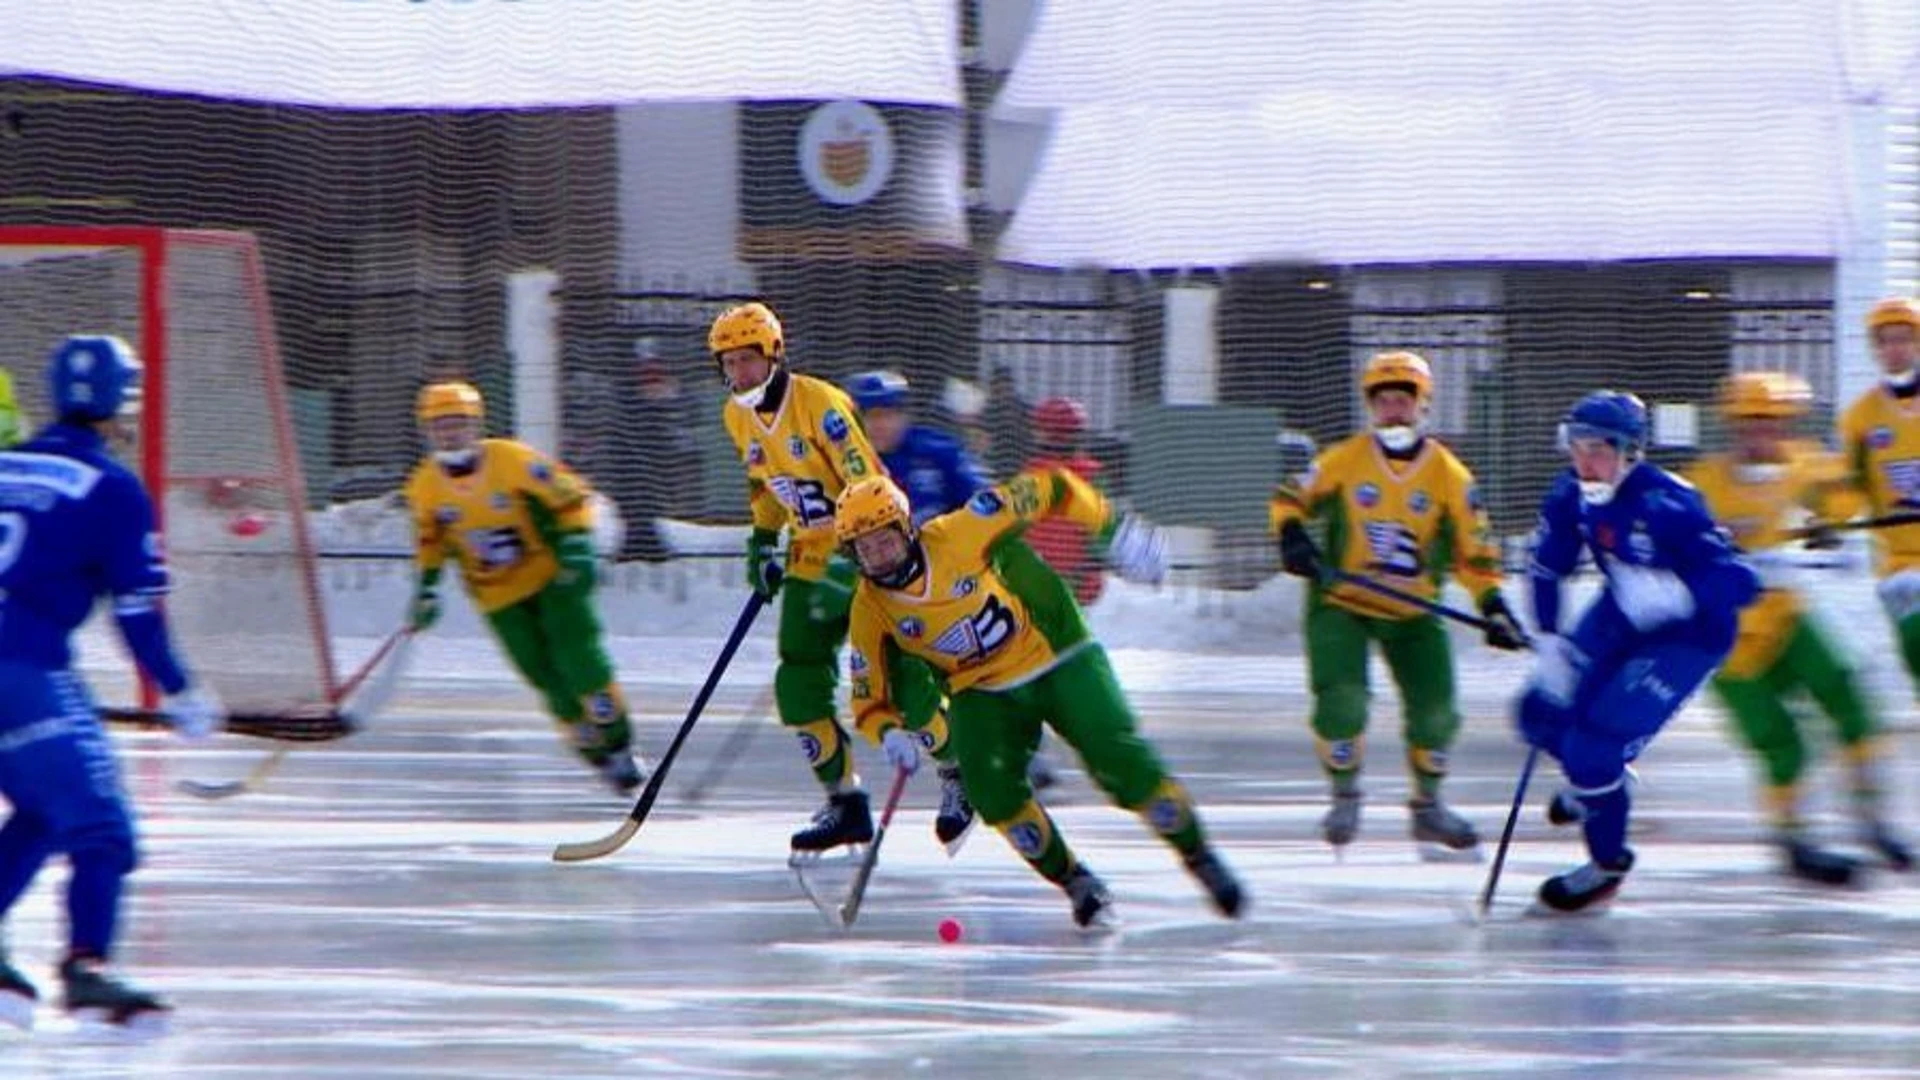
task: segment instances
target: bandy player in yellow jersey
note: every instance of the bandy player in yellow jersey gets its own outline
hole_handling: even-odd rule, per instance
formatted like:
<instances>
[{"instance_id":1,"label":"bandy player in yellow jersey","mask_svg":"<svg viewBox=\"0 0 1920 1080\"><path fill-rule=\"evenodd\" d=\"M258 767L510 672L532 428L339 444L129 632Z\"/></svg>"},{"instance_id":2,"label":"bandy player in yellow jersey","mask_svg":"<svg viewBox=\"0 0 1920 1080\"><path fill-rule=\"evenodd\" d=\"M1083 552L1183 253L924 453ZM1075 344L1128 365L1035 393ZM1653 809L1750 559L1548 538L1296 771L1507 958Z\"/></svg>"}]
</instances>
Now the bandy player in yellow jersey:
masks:
<instances>
[{"instance_id":1,"label":"bandy player in yellow jersey","mask_svg":"<svg viewBox=\"0 0 1920 1080\"><path fill-rule=\"evenodd\" d=\"M1499 649L1522 649L1525 636L1502 596L1499 557L1470 472L1447 448L1424 433L1434 383L1425 359L1407 351L1375 354L1364 368L1360 386L1372 427L1321 452L1302 484L1282 484L1269 507L1286 571L1309 578L1305 618L1307 656L1314 706L1311 724L1332 790L1332 807L1321 823L1324 839L1339 849L1357 834L1362 794L1359 784L1369 706L1368 642L1378 641L1402 698L1405 740L1412 783L1411 830L1416 841L1467 852L1479 844L1474 827L1439 800L1449 749L1459 729L1451 639L1436 617L1354 585L1325 579L1321 553L1305 525L1309 519L1321 521L1334 568L1431 600L1450 571L1474 597L1488 623L1486 642Z\"/></svg>"},{"instance_id":2,"label":"bandy player in yellow jersey","mask_svg":"<svg viewBox=\"0 0 1920 1080\"><path fill-rule=\"evenodd\" d=\"M592 515L587 485L562 464L515 440L481 438L484 409L480 393L468 383L450 382L427 386L420 394L418 415L433 451L411 475L405 492L416 528L418 579L408 623L418 633L440 617L439 581L448 556L456 561L472 602L486 618L516 669L538 692L577 753L619 793L630 792L644 777L634 755L627 705L602 642L602 631L592 600L597 564L590 534Z\"/></svg>"},{"instance_id":3,"label":"bandy player in yellow jersey","mask_svg":"<svg viewBox=\"0 0 1920 1080\"><path fill-rule=\"evenodd\" d=\"M816 852L872 839L871 805L856 772L851 742L837 717L836 688L855 576L848 561L837 556L833 527L835 499L848 484L881 472L880 462L860 424L852 400L832 383L788 371L782 325L766 305L750 303L725 310L712 324L708 344L730 393L722 418L747 471L752 522L747 563L749 584L769 601L781 593L775 696L781 724L794 730L828 801L808 825L791 836L791 848L798 853ZM903 682L905 728L885 745L888 759L898 765L926 747L941 763L942 801L934 823L937 839L954 852L975 820L952 759L937 681L922 665ZM781 528L790 535L785 567L778 562Z\"/></svg>"},{"instance_id":4,"label":"bandy player in yellow jersey","mask_svg":"<svg viewBox=\"0 0 1920 1080\"><path fill-rule=\"evenodd\" d=\"M854 482L839 497L835 526L839 539L853 550L862 575L851 611L853 698L856 723L868 737L896 730L902 722L896 679L910 657L935 667L949 688L952 738L973 805L1038 873L1067 892L1076 923L1084 927L1100 920L1111 902L1101 881L1076 858L1031 789L1026 769L1046 724L1079 753L1089 776L1119 805L1135 812L1177 852L1223 914L1237 917L1244 903L1240 884L1207 844L1191 798L1138 733L1134 716L1065 579L1032 556L999 557L1029 523L1054 515L1085 525L1120 574L1136 580L1158 581L1166 570L1165 544L1156 531L1132 518L1120 519L1097 491L1066 468L1027 471L1006 484L977 493L961 508L914 528L907 496L883 475Z\"/></svg>"},{"instance_id":5,"label":"bandy player in yellow jersey","mask_svg":"<svg viewBox=\"0 0 1920 1080\"><path fill-rule=\"evenodd\" d=\"M1839 427L1841 448L1854 489L1864 498L1871 518L1920 513L1920 367L1920 302L1905 298L1892 298L1876 303L1867 316L1868 337L1883 372L1881 384L1863 393L1843 414ZM1920 523L1874 530L1878 552L1879 596L1896 632L1908 671L1920 687Z\"/></svg>"},{"instance_id":6,"label":"bandy player in yellow jersey","mask_svg":"<svg viewBox=\"0 0 1920 1080\"><path fill-rule=\"evenodd\" d=\"M1723 386L1721 408L1734 437L1731 451L1702 457L1687 473L1716 519L1731 532L1762 579L1762 596L1741 612L1735 646L1713 678L1714 688L1766 770L1769 814L1790 871L1798 876L1830 884L1849 884L1858 869L1856 860L1813 844L1801 815L1800 781L1807 764L1807 747L1788 698L1803 688L1828 715L1851 767L1851 789L1863 839L1896 868L1910 868L1912 855L1884 820L1876 760L1881 750L1880 728L1851 671L1792 584L1792 567L1781 550L1789 539L1787 530L1808 514L1832 516L1845 473L1840 458L1812 444L1790 438L1792 424L1807 413L1813 397L1807 383L1793 375L1742 372Z\"/></svg>"}]
</instances>

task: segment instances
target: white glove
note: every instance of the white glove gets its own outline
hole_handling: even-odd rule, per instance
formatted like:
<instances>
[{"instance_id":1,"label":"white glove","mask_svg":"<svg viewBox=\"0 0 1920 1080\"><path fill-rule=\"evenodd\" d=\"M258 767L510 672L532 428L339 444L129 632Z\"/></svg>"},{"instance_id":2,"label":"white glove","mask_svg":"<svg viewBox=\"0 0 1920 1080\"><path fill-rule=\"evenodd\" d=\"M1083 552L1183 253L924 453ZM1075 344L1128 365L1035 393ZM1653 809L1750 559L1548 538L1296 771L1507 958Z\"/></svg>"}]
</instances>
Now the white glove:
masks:
<instances>
[{"instance_id":1,"label":"white glove","mask_svg":"<svg viewBox=\"0 0 1920 1080\"><path fill-rule=\"evenodd\" d=\"M918 739L912 734L901 728L891 728L883 736L881 745L888 761L894 769L912 775L918 770L920 759L920 745Z\"/></svg>"},{"instance_id":2,"label":"white glove","mask_svg":"<svg viewBox=\"0 0 1920 1080\"><path fill-rule=\"evenodd\" d=\"M1689 618L1695 612L1695 601L1689 587L1675 574L1670 571L1615 562L1609 572L1609 590L1621 612L1638 630L1645 633L1672 622Z\"/></svg>"},{"instance_id":3,"label":"white glove","mask_svg":"<svg viewBox=\"0 0 1920 1080\"><path fill-rule=\"evenodd\" d=\"M1167 541L1163 531L1135 516L1127 515L1120 523L1109 540L1107 552L1108 562L1121 577L1129 581L1156 584L1163 580L1168 569Z\"/></svg>"},{"instance_id":4,"label":"white glove","mask_svg":"<svg viewBox=\"0 0 1920 1080\"><path fill-rule=\"evenodd\" d=\"M190 685L178 694L168 696L162 703L162 712L171 723L175 733L185 740L195 742L205 739L219 728L224 711L216 696L210 691L198 685Z\"/></svg>"},{"instance_id":5,"label":"white glove","mask_svg":"<svg viewBox=\"0 0 1920 1080\"><path fill-rule=\"evenodd\" d=\"M1588 659L1579 648L1563 636L1551 634L1538 636L1533 639L1533 648L1536 659L1531 683L1549 702L1566 708L1571 705Z\"/></svg>"}]
</instances>

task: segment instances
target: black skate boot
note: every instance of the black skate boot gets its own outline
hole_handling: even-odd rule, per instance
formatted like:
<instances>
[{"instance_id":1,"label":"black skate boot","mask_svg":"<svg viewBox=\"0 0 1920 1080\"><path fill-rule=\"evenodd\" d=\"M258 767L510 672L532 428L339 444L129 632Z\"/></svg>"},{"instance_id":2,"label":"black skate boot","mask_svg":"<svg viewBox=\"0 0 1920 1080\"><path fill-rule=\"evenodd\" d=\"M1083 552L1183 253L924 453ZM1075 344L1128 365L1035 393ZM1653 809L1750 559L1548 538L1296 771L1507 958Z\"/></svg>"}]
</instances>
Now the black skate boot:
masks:
<instances>
[{"instance_id":1,"label":"black skate boot","mask_svg":"<svg viewBox=\"0 0 1920 1080\"><path fill-rule=\"evenodd\" d=\"M1848 855L1823 848L1797 836L1789 834L1781 836L1780 841L1790 873L1804 880L1829 886L1849 886L1855 882L1862 867L1860 861Z\"/></svg>"},{"instance_id":2,"label":"black skate boot","mask_svg":"<svg viewBox=\"0 0 1920 1080\"><path fill-rule=\"evenodd\" d=\"M1182 857L1185 867L1206 889L1215 907L1228 918L1239 918L1244 906L1245 895L1237 878L1210 847L1204 846L1192 853Z\"/></svg>"},{"instance_id":3,"label":"black skate boot","mask_svg":"<svg viewBox=\"0 0 1920 1080\"><path fill-rule=\"evenodd\" d=\"M624 750L611 753L593 767L616 795L630 795L646 780L649 770L637 753L629 750Z\"/></svg>"},{"instance_id":4,"label":"black skate boot","mask_svg":"<svg viewBox=\"0 0 1920 1080\"><path fill-rule=\"evenodd\" d=\"M1409 801L1408 806L1410 813L1410 831L1413 839L1422 844L1437 844L1452 852L1473 852L1478 848L1479 836L1471 823L1436 799Z\"/></svg>"},{"instance_id":5,"label":"black skate boot","mask_svg":"<svg viewBox=\"0 0 1920 1080\"><path fill-rule=\"evenodd\" d=\"M1581 823L1585 818L1588 810L1571 788L1563 788L1552 797L1546 808L1546 817L1549 823L1555 826L1566 826Z\"/></svg>"},{"instance_id":6,"label":"black skate boot","mask_svg":"<svg viewBox=\"0 0 1920 1080\"><path fill-rule=\"evenodd\" d=\"M794 853L820 853L839 846L869 843L873 837L873 826L868 797L863 789L830 795L825 805L814 816L810 824L792 835L790 845Z\"/></svg>"},{"instance_id":7,"label":"black skate boot","mask_svg":"<svg viewBox=\"0 0 1920 1080\"><path fill-rule=\"evenodd\" d=\"M119 1025L128 1025L144 1020L163 1020L171 1007L151 994L136 989L107 975L104 963L94 958L74 957L62 963L60 974L64 984L63 1007L69 1014Z\"/></svg>"},{"instance_id":8,"label":"black skate boot","mask_svg":"<svg viewBox=\"0 0 1920 1080\"><path fill-rule=\"evenodd\" d=\"M0 1021L25 1031L32 1028L35 1009L39 1000L38 990L24 975L7 961L4 950L0 950Z\"/></svg>"},{"instance_id":9,"label":"black skate boot","mask_svg":"<svg viewBox=\"0 0 1920 1080\"><path fill-rule=\"evenodd\" d=\"M1335 792L1331 809L1322 818L1321 829L1324 840L1337 850L1351 843L1356 837L1359 825L1363 794L1357 790L1348 792Z\"/></svg>"},{"instance_id":10,"label":"black skate boot","mask_svg":"<svg viewBox=\"0 0 1920 1080\"><path fill-rule=\"evenodd\" d=\"M1874 820L1863 824L1862 837L1865 844L1879 855L1891 869L1901 872L1911 871L1914 866L1914 858L1911 848L1883 821Z\"/></svg>"},{"instance_id":11,"label":"black skate boot","mask_svg":"<svg viewBox=\"0 0 1920 1080\"><path fill-rule=\"evenodd\" d=\"M959 852L977 821L977 816L965 793L959 767L943 764L937 769L942 788L941 802L935 818L935 836L951 857Z\"/></svg>"},{"instance_id":12,"label":"black skate boot","mask_svg":"<svg viewBox=\"0 0 1920 1080\"><path fill-rule=\"evenodd\" d=\"M1082 928L1091 928L1110 925L1112 904L1110 894L1102 881L1083 865L1077 865L1062 887L1072 903L1072 916L1076 925Z\"/></svg>"},{"instance_id":13,"label":"black skate boot","mask_svg":"<svg viewBox=\"0 0 1920 1080\"><path fill-rule=\"evenodd\" d=\"M1541 905L1550 912L1575 913L1603 904L1615 895L1634 862L1633 852L1627 849L1612 867L1603 867L1591 861L1575 869L1547 879L1539 889L1538 896Z\"/></svg>"}]
</instances>

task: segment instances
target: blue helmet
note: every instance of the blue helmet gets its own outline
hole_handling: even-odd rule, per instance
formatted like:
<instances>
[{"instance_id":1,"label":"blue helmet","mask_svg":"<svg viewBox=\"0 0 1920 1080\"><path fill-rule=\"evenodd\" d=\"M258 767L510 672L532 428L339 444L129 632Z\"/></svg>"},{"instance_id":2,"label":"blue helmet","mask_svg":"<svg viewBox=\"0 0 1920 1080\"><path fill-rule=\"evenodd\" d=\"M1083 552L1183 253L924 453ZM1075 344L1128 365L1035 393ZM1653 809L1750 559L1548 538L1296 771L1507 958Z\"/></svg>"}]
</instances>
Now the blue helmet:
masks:
<instances>
[{"instance_id":1,"label":"blue helmet","mask_svg":"<svg viewBox=\"0 0 1920 1080\"><path fill-rule=\"evenodd\" d=\"M108 335L73 335L64 340L54 351L49 360L48 375L54 410L61 419L96 421L109 419L119 414L124 407L139 400L143 368L129 345L119 337Z\"/></svg>"},{"instance_id":2,"label":"blue helmet","mask_svg":"<svg viewBox=\"0 0 1920 1080\"><path fill-rule=\"evenodd\" d=\"M1606 440L1625 452L1635 452L1644 447L1647 438L1648 416L1646 406L1636 395L1619 391L1603 390L1591 393L1579 400L1567 414L1562 425L1563 437L1568 440L1579 438L1597 438Z\"/></svg>"},{"instance_id":3,"label":"blue helmet","mask_svg":"<svg viewBox=\"0 0 1920 1080\"><path fill-rule=\"evenodd\" d=\"M874 408L904 408L907 399L908 383L905 377L893 371L880 370L857 374L848 380L846 388L856 404L862 411Z\"/></svg>"}]
</instances>

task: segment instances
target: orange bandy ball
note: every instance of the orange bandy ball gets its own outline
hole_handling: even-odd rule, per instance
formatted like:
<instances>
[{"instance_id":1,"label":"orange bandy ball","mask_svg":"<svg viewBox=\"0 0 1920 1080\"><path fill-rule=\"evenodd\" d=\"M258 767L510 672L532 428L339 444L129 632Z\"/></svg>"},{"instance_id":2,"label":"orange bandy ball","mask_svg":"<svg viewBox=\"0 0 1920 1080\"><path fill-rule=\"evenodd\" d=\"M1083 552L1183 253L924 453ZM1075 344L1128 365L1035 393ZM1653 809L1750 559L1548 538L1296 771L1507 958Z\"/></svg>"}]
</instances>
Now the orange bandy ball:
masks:
<instances>
[{"instance_id":1,"label":"orange bandy ball","mask_svg":"<svg viewBox=\"0 0 1920 1080\"><path fill-rule=\"evenodd\" d=\"M958 919L948 918L941 921L938 926L938 935L943 942L951 944L958 941L962 935L962 927Z\"/></svg>"},{"instance_id":2,"label":"orange bandy ball","mask_svg":"<svg viewBox=\"0 0 1920 1080\"><path fill-rule=\"evenodd\" d=\"M230 525L231 531L238 536L247 537L257 536L264 531L266 524L265 519L255 514L244 514L234 518Z\"/></svg>"}]
</instances>

